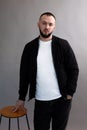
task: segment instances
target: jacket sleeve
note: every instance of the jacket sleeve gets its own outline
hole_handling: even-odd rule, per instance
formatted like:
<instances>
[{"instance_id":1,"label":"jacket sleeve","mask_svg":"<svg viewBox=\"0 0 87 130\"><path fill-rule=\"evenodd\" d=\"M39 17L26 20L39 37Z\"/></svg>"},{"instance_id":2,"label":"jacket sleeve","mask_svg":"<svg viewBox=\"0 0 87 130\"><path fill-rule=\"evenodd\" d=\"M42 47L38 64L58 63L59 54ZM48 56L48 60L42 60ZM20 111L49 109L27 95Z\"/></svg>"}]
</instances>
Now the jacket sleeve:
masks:
<instances>
[{"instance_id":1,"label":"jacket sleeve","mask_svg":"<svg viewBox=\"0 0 87 130\"><path fill-rule=\"evenodd\" d=\"M19 99L21 100L25 100L27 94L29 82L29 48L27 44L24 48L21 59L20 68L20 72L19 85Z\"/></svg>"},{"instance_id":2,"label":"jacket sleeve","mask_svg":"<svg viewBox=\"0 0 87 130\"><path fill-rule=\"evenodd\" d=\"M67 89L67 94L73 96L74 92L76 91L77 83L78 78L79 70L76 58L74 53L71 47L67 41L65 42L64 51L64 62L66 70L67 76L67 87L66 85Z\"/></svg>"}]
</instances>

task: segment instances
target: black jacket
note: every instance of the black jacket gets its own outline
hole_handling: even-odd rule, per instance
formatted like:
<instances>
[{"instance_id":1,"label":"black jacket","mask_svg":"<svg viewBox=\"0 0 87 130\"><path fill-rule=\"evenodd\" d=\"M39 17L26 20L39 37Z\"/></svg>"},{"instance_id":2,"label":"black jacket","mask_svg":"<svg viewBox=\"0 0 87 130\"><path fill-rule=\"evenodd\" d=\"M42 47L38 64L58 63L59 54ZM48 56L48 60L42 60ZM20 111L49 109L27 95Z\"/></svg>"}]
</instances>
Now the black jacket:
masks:
<instances>
[{"instance_id":1,"label":"black jacket","mask_svg":"<svg viewBox=\"0 0 87 130\"><path fill-rule=\"evenodd\" d=\"M78 70L78 65L74 54L72 49L66 40L59 38L55 36L53 36L51 45L52 51L53 61L56 74L58 83L59 85L60 92L65 98L68 94L72 96L76 90L78 76L79 68ZM20 69L20 76L19 93L19 99L21 100L25 100L25 98L29 87L29 99L31 99L35 97L36 83L37 64L37 58L39 43L39 37L37 37L37 38L33 40L27 44L26 44L22 55Z\"/></svg>"}]
</instances>

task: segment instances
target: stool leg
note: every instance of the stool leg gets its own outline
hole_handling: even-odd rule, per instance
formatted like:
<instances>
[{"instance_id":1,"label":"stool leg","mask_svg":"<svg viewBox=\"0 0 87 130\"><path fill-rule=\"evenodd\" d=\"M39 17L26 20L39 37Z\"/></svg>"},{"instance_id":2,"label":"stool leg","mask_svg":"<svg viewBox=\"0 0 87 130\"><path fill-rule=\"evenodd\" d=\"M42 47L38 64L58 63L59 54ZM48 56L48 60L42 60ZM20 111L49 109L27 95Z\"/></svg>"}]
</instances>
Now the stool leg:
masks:
<instances>
[{"instance_id":1,"label":"stool leg","mask_svg":"<svg viewBox=\"0 0 87 130\"><path fill-rule=\"evenodd\" d=\"M0 124L1 126L2 115L0 117Z\"/></svg>"},{"instance_id":2,"label":"stool leg","mask_svg":"<svg viewBox=\"0 0 87 130\"><path fill-rule=\"evenodd\" d=\"M19 123L19 118L17 118L17 120L18 130L20 130Z\"/></svg>"},{"instance_id":3,"label":"stool leg","mask_svg":"<svg viewBox=\"0 0 87 130\"><path fill-rule=\"evenodd\" d=\"M10 130L11 124L11 119L9 117L9 123L8 130Z\"/></svg>"},{"instance_id":4,"label":"stool leg","mask_svg":"<svg viewBox=\"0 0 87 130\"><path fill-rule=\"evenodd\" d=\"M28 118L28 117L26 113L26 118L28 129L29 130L30 130L30 128Z\"/></svg>"}]
</instances>

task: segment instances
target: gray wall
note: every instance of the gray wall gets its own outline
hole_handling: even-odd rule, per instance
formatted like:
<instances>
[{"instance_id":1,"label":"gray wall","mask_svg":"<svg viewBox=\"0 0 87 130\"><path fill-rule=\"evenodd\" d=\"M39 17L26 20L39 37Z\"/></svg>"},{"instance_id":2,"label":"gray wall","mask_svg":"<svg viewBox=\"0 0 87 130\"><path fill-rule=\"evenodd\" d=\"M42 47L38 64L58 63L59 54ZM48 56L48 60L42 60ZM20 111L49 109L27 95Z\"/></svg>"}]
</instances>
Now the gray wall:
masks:
<instances>
[{"instance_id":1,"label":"gray wall","mask_svg":"<svg viewBox=\"0 0 87 130\"><path fill-rule=\"evenodd\" d=\"M56 29L54 33L56 35L63 38L67 39L70 43L76 55L80 70L80 72L77 91L74 97L73 103L68 126L68 130L86 130L87 128L87 117L86 113L87 109L87 102L86 98L87 92L87 6L87 1L85 0L32 0L0 0L0 107L3 107L7 105L14 105L16 100L17 100L18 95L19 73L20 60L23 49L25 44L29 41L38 36L38 32L37 23L39 16L39 15L45 11L49 11L53 12L56 16L57 18L57 22ZM30 101L30 103L26 103L26 107L30 109L28 109L29 114L29 118L32 130L33 130L33 121L32 116L33 118L33 113L34 101ZM2 125L2 130L4 130L6 126ZM24 128L25 130L25 125L23 122L22 124ZM14 125L14 130L16 129Z\"/></svg>"}]
</instances>

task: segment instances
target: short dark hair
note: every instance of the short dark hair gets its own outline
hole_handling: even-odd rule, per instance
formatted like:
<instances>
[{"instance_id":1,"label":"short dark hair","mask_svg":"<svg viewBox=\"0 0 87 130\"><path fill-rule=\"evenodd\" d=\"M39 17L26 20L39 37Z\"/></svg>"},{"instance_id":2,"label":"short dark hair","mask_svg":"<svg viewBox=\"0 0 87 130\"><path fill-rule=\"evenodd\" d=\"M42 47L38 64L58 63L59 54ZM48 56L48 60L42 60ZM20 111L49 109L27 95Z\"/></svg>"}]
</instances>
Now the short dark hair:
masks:
<instances>
[{"instance_id":1,"label":"short dark hair","mask_svg":"<svg viewBox=\"0 0 87 130\"><path fill-rule=\"evenodd\" d=\"M46 12L41 14L39 19L42 19L40 18L44 15L50 16L53 16L56 21L56 18L54 14L50 12Z\"/></svg>"}]
</instances>

